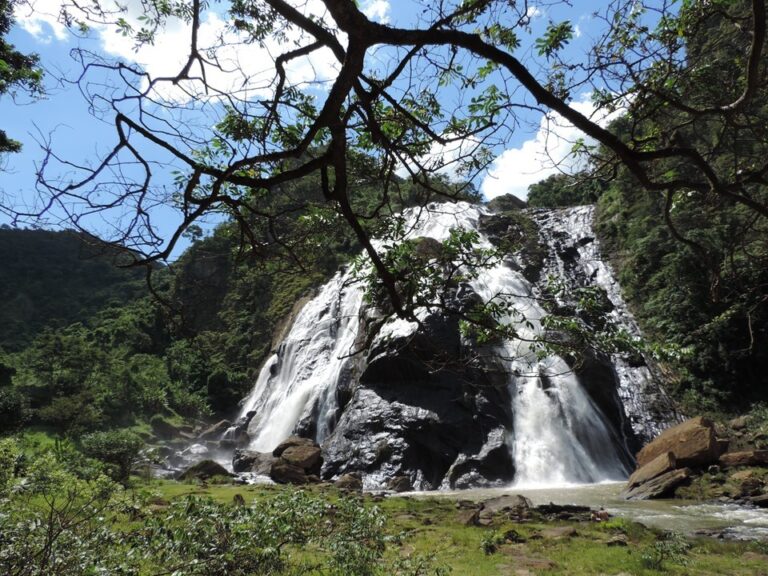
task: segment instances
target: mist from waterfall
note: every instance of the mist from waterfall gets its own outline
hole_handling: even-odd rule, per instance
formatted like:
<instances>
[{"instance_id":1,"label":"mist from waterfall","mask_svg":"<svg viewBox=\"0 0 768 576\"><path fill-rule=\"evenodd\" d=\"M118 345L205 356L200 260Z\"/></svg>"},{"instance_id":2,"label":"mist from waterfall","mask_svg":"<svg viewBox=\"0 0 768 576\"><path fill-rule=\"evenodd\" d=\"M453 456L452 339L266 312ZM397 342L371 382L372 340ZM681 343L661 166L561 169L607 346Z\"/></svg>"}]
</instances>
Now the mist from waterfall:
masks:
<instances>
[{"instance_id":1,"label":"mist from waterfall","mask_svg":"<svg viewBox=\"0 0 768 576\"><path fill-rule=\"evenodd\" d=\"M542 331L540 322L546 313L536 301L541 292L508 263L500 263L490 269L482 270L470 285L485 300L501 296L509 299L524 319L517 316L503 320L513 323L520 338L502 343L496 348L506 368L513 404L513 418L507 441L515 467L515 484L522 486L550 486L618 480L627 477L623 443L564 360L555 356L539 357L531 343ZM249 426L250 450L270 451L304 422L313 419L315 440L320 443L332 432L337 411L336 388L341 379L349 379L359 363L364 362L364 354L357 354L363 315L371 312L364 310L361 285L355 284L350 271L341 271L302 308L287 336L263 367L252 391L243 404L241 415L256 412ZM406 218L411 227L408 238L430 237L440 241L447 239L452 227L479 231L480 216L489 212L483 207L466 203L432 205L427 209L405 211ZM393 318L383 325L372 343L391 337L410 334L417 328L415 323ZM480 247L491 247L490 241L481 234Z\"/></svg>"}]
</instances>

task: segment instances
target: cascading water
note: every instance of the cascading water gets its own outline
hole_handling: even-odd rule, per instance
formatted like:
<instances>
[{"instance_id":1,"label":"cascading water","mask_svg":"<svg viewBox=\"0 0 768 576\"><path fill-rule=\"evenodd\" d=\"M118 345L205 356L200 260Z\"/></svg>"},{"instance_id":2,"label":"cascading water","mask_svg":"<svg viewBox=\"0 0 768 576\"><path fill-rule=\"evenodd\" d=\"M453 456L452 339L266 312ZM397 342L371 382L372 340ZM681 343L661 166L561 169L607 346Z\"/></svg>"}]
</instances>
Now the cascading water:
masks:
<instances>
[{"instance_id":1,"label":"cascading water","mask_svg":"<svg viewBox=\"0 0 768 576\"><path fill-rule=\"evenodd\" d=\"M322 288L316 297L306 304L296 318L287 336L263 367L252 391L243 403L240 418L254 411L248 427L251 449L263 452L271 451L283 440L290 435L302 419L313 418L315 423L315 438L320 444L330 431L335 410L335 388L341 376L354 360L354 347L358 334L360 309L362 301L362 292L359 286L353 283L349 273L339 273Z\"/></svg>"},{"instance_id":2,"label":"cascading water","mask_svg":"<svg viewBox=\"0 0 768 576\"><path fill-rule=\"evenodd\" d=\"M490 410L487 397L464 391L462 401L452 387L451 397L438 401L441 374L413 375L403 368L390 386L379 382L382 375L371 370L373 353L392 341L407 342L416 336L417 324L394 318L383 325L364 353L358 353L364 316L373 312L364 309L361 289L347 272L340 272L300 311L284 341L264 366L250 395L243 404L241 417L253 413L248 430L251 450L269 451L298 428L311 431L319 444L328 439L332 446L326 451L339 453L326 473L332 476L354 465L375 477L377 470L387 470L389 475L412 472L415 486L434 487L451 474L472 478L491 474L482 458L496 460L508 471L494 474L496 478L513 477L517 485L556 485L614 480L625 478L630 460L627 443L561 357L538 357L531 341L542 331L540 320L547 314L537 301L540 290L507 262L482 271L469 287L484 300L502 296L510 301L519 314L504 320L514 324L520 338L499 344L494 351L506 374L505 397L511 405L504 408L511 419L498 414L489 421L500 422L502 434L482 432L462 449L461 418L468 413L470 423L479 421L467 411ZM411 227L408 238L430 237L442 242L454 227L479 231L488 209L474 205L459 203L430 206L425 212L406 211L406 219ZM338 406L336 390L340 383L354 381L354 396L349 405ZM627 365L616 371L622 387L631 387L638 379L635 369ZM641 413L643 399L631 394L632 401L616 408L622 413ZM403 385L403 378L432 382L417 390ZM610 285L615 284L607 268L598 268L597 275ZM426 481L425 466L435 467L434 478ZM423 444L419 457L410 455L413 446ZM489 239L480 233L480 245L491 247ZM418 318L424 319L434 312L422 311ZM584 221L567 215L564 222ZM616 321L625 322L627 318L618 314Z\"/></svg>"}]
</instances>

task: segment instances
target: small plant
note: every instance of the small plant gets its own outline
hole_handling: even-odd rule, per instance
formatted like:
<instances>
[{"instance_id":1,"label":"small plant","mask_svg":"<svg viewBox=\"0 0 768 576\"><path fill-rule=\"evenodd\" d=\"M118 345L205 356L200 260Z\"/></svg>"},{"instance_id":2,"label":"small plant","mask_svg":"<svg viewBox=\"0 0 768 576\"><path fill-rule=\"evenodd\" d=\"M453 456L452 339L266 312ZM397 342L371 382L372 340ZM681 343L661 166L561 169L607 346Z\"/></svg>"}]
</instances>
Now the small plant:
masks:
<instances>
[{"instance_id":1,"label":"small plant","mask_svg":"<svg viewBox=\"0 0 768 576\"><path fill-rule=\"evenodd\" d=\"M661 536L659 540L653 544L648 546L642 551L641 558L642 564L647 568L655 570L662 570L666 561L667 562L684 566L688 564L687 553L691 546L680 533L672 532L667 532Z\"/></svg>"}]
</instances>

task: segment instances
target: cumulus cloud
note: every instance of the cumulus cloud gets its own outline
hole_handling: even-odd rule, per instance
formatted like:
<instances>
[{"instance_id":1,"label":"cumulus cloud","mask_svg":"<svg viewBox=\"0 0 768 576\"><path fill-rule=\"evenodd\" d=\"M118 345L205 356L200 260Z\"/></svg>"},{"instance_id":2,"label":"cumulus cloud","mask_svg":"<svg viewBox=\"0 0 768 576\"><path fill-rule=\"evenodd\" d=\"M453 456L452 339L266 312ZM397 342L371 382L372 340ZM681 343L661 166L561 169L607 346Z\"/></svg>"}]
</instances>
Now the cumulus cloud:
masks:
<instances>
[{"instance_id":1,"label":"cumulus cloud","mask_svg":"<svg viewBox=\"0 0 768 576\"><path fill-rule=\"evenodd\" d=\"M265 46L247 42L244 35L228 27L228 21L217 12L209 11L203 15L198 32L198 47L200 52L210 63L195 62L189 73L193 77L202 77L204 72L207 84L216 89L207 96L216 98L216 90L226 93L236 92L242 97L262 96L270 93L274 70L274 58L286 50L277 40L268 40ZM141 65L152 78L175 77L184 68L190 53L191 24L172 17L152 44L145 44L137 48L133 39L122 35L115 24L90 24L91 34L97 38L106 53ZM35 0L32 13L25 13L23 8L17 8L18 21L25 30L41 41L48 42L54 39L64 41L68 39L67 29L61 22L62 0ZM323 83L335 77L339 65L330 50L323 48L304 57L292 60L286 67L288 81L293 84ZM202 81L189 80L178 86L171 84L157 89L163 98L181 101L206 97ZM135 0L129 0L124 18L135 30L140 28L141 5ZM311 0L303 5L303 10L307 15L322 16L326 7L318 0ZM374 0L370 8L377 17L385 17L389 6L382 0ZM298 32L294 32L287 41L302 41Z\"/></svg>"},{"instance_id":2,"label":"cumulus cloud","mask_svg":"<svg viewBox=\"0 0 768 576\"><path fill-rule=\"evenodd\" d=\"M563 117L555 113L551 113L542 118L537 132L533 138L526 141L516 148L507 149L498 156L492 164L480 187L482 193L489 199L505 194L512 194L523 199L527 198L529 186L553 174L560 172L573 173L584 167L584 161L572 153L573 145L581 138L585 144L594 144L594 140L586 136ZM579 100L572 103L572 107L603 127L620 114L621 110L611 113L601 110L596 110L590 99L590 95L585 95Z\"/></svg>"},{"instance_id":3,"label":"cumulus cloud","mask_svg":"<svg viewBox=\"0 0 768 576\"><path fill-rule=\"evenodd\" d=\"M388 0L371 0L363 5L361 9L364 14L371 20L379 22L386 25L389 21L390 4Z\"/></svg>"}]
</instances>

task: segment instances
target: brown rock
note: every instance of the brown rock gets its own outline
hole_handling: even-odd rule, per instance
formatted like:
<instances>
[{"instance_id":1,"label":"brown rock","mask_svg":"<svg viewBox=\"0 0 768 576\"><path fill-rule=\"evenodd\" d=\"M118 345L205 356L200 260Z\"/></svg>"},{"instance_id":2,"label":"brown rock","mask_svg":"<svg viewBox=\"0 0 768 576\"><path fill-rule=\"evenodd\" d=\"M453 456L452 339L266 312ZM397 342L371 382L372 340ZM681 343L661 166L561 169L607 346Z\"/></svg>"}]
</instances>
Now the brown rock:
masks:
<instances>
[{"instance_id":1,"label":"brown rock","mask_svg":"<svg viewBox=\"0 0 768 576\"><path fill-rule=\"evenodd\" d=\"M702 417L695 417L666 430L639 452L637 456L637 465L641 468L663 453L671 452L675 455L677 466L706 466L717 461L719 453L713 424L709 419Z\"/></svg>"},{"instance_id":2,"label":"brown rock","mask_svg":"<svg viewBox=\"0 0 768 576\"><path fill-rule=\"evenodd\" d=\"M307 471L318 472L322 463L321 451L319 447L314 445L296 445L287 447L279 456L286 461Z\"/></svg>"},{"instance_id":3,"label":"brown rock","mask_svg":"<svg viewBox=\"0 0 768 576\"><path fill-rule=\"evenodd\" d=\"M638 468L630 477L627 484L629 488L635 487L672 470L676 469L677 465L674 453L668 451L661 454L643 466Z\"/></svg>"},{"instance_id":4,"label":"brown rock","mask_svg":"<svg viewBox=\"0 0 768 576\"><path fill-rule=\"evenodd\" d=\"M578 534L577 530L571 526L566 526L562 527L555 527L543 530L540 534L545 538L552 539L556 539L569 538L577 536Z\"/></svg>"},{"instance_id":5,"label":"brown rock","mask_svg":"<svg viewBox=\"0 0 768 576\"><path fill-rule=\"evenodd\" d=\"M461 524L465 526L475 526L479 524L479 515L480 509L461 509L457 514L457 521Z\"/></svg>"},{"instance_id":6,"label":"brown rock","mask_svg":"<svg viewBox=\"0 0 768 576\"><path fill-rule=\"evenodd\" d=\"M728 422L728 426L732 429L737 431L742 430L746 428L749 422L749 417L745 415L733 419Z\"/></svg>"},{"instance_id":7,"label":"brown rock","mask_svg":"<svg viewBox=\"0 0 768 576\"><path fill-rule=\"evenodd\" d=\"M489 510L494 513L496 512L508 510L526 510L532 508L532 502L526 497L519 495L504 495L483 501L482 506L483 504L484 509Z\"/></svg>"},{"instance_id":8,"label":"brown rock","mask_svg":"<svg viewBox=\"0 0 768 576\"><path fill-rule=\"evenodd\" d=\"M768 450L746 450L748 451L730 452L721 455L718 462L723 466L729 467L740 466L751 466L764 465L768 464Z\"/></svg>"},{"instance_id":9,"label":"brown rock","mask_svg":"<svg viewBox=\"0 0 768 576\"><path fill-rule=\"evenodd\" d=\"M295 484L299 485L306 484L308 480L305 470L278 457L273 463L270 470L270 476L275 482L285 484Z\"/></svg>"},{"instance_id":10,"label":"brown rock","mask_svg":"<svg viewBox=\"0 0 768 576\"><path fill-rule=\"evenodd\" d=\"M691 475L691 470L687 468L674 470L652 479L641 485L628 489L623 492L623 496L628 499L636 499L641 500L646 499L661 498L672 495L677 487L684 482L690 479Z\"/></svg>"},{"instance_id":11,"label":"brown rock","mask_svg":"<svg viewBox=\"0 0 768 576\"><path fill-rule=\"evenodd\" d=\"M317 446L313 440L307 438L303 438L296 436L291 436L282 442L274 449L273 454L275 456L281 456L282 454L287 448L297 446Z\"/></svg>"},{"instance_id":12,"label":"brown rock","mask_svg":"<svg viewBox=\"0 0 768 576\"><path fill-rule=\"evenodd\" d=\"M411 481L409 477L400 475L394 477L389 481L387 485L388 489L398 493L412 491L413 487Z\"/></svg>"},{"instance_id":13,"label":"brown rock","mask_svg":"<svg viewBox=\"0 0 768 576\"><path fill-rule=\"evenodd\" d=\"M362 491L363 486L361 478L355 474L350 473L341 475L334 483L336 487L343 490L354 491Z\"/></svg>"}]
</instances>

